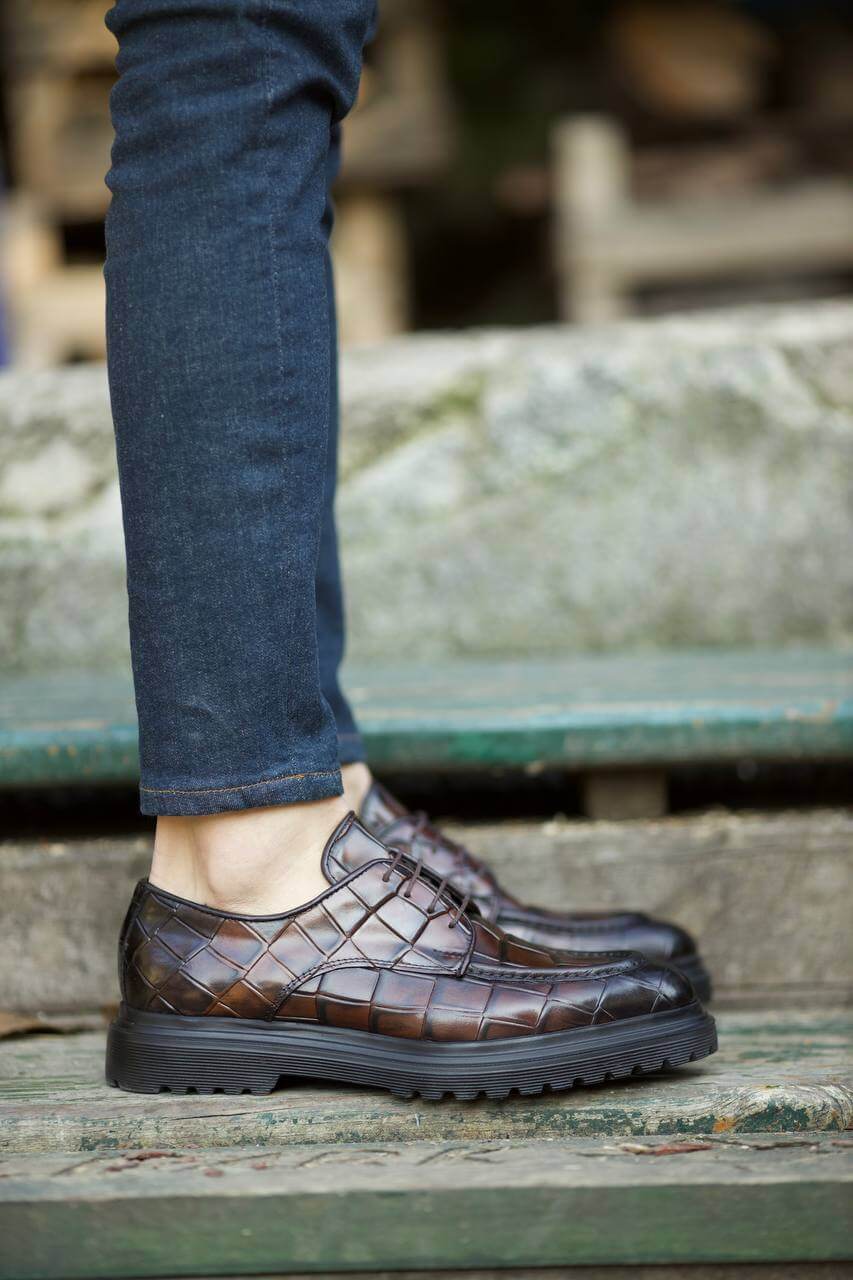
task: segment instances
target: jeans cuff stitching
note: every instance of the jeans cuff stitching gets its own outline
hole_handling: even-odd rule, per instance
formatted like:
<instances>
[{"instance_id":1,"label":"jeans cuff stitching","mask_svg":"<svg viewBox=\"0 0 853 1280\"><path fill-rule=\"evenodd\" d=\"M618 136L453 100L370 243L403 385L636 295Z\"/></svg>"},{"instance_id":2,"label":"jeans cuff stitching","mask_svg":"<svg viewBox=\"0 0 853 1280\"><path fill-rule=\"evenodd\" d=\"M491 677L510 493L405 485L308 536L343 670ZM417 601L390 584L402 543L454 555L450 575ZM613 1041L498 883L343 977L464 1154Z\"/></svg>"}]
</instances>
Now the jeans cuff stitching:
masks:
<instances>
[{"instance_id":1,"label":"jeans cuff stitching","mask_svg":"<svg viewBox=\"0 0 853 1280\"><path fill-rule=\"evenodd\" d=\"M286 781L317 777L334 777L340 770L333 769L319 771L308 771L299 773L280 775L266 779L261 779L232 786L217 787L200 789L188 788L156 788L140 786L140 791L150 794L167 795L171 794L192 795L214 794L222 792L234 792L265 785Z\"/></svg>"}]
</instances>

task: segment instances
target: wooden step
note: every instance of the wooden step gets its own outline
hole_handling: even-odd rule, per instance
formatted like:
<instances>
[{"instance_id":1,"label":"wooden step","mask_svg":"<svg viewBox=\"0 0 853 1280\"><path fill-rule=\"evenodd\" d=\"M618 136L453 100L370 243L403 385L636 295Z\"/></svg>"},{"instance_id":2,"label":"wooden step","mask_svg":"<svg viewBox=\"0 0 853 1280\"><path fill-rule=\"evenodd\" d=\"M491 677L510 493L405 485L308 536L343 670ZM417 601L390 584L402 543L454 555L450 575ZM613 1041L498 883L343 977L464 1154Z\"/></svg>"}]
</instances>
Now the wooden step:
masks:
<instances>
[{"instance_id":1,"label":"wooden step","mask_svg":"<svg viewBox=\"0 0 853 1280\"><path fill-rule=\"evenodd\" d=\"M853 651L795 650L583 657L564 661L478 662L433 667L384 665L349 670L347 682L364 731L373 766L430 770L490 766L537 768L553 765L575 770L641 769L695 761L726 761L746 756L756 759L820 759L853 757ZM19 678L5 682L0 698L0 787L135 781L138 767L135 719L129 677L99 672Z\"/></svg>"},{"instance_id":2,"label":"wooden step","mask_svg":"<svg viewBox=\"0 0 853 1280\"><path fill-rule=\"evenodd\" d=\"M711 813L651 821L610 823L581 821L450 823L447 831L492 865L507 889L526 900L581 910L633 906L683 923L699 940L721 1001L759 1007L837 1005L850 998L853 946L846 890L853 872L853 811L804 810L766 814ZM134 882L149 871L151 837L139 837L0 842L0 988L5 1008L52 1011L93 1009L117 1000L116 938Z\"/></svg>"},{"instance_id":3,"label":"wooden step","mask_svg":"<svg viewBox=\"0 0 853 1280\"><path fill-rule=\"evenodd\" d=\"M853 1124L853 1093L845 1049L850 1037L851 1017L824 1012L819 1014L725 1014L720 1019L720 1052L701 1063L663 1075L538 1098L476 1103L399 1101L382 1092L313 1083L292 1085L266 1097L139 1095L121 1092L103 1084L104 1034L44 1035L0 1041L0 1150L31 1153L110 1150L128 1147L170 1148L388 1141L515 1141L634 1135L839 1130Z\"/></svg>"},{"instance_id":4,"label":"wooden step","mask_svg":"<svg viewBox=\"0 0 853 1280\"><path fill-rule=\"evenodd\" d=\"M605 1139L564 1142L472 1142L459 1133L449 1142L418 1141L401 1145L377 1130L370 1143L205 1150L10 1157L0 1162L0 1276L23 1280L73 1280L77 1277L156 1277L430 1269L580 1267L588 1265L830 1261L850 1258L851 1143L828 1135L706 1137L678 1152L667 1138L628 1144Z\"/></svg>"}]
</instances>

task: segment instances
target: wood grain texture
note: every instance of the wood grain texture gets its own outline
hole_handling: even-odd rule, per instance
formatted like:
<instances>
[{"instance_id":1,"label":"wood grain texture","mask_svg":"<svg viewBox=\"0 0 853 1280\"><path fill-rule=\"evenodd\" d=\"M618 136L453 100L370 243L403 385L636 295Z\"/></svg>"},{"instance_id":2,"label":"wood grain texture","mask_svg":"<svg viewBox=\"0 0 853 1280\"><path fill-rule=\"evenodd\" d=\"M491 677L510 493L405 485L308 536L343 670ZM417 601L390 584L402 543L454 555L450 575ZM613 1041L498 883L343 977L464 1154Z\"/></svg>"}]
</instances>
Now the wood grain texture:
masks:
<instances>
[{"instance_id":1,"label":"wood grain texture","mask_svg":"<svg viewBox=\"0 0 853 1280\"><path fill-rule=\"evenodd\" d=\"M382 1272L370 1271L370 1280L850 1280L851 1266L846 1261L802 1263L722 1263L674 1265L574 1266L546 1269L523 1267L460 1270L454 1269ZM325 1271L321 1273L291 1273L289 1280L305 1280L309 1274L316 1280L319 1274L326 1280L342 1280L353 1273Z\"/></svg>"},{"instance_id":2,"label":"wood grain texture","mask_svg":"<svg viewBox=\"0 0 853 1280\"><path fill-rule=\"evenodd\" d=\"M781 652L702 652L621 657L599 656L560 661L459 663L433 667L388 665L348 671L348 684L374 767L433 768L566 766L575 769L598 766L681 763L697 760L823 758L853 756L853 651L796 650ZM17 678L6 683L0 695L0 786L136 781L138 765L135 721L129 676L99 673Z\"/></svg>"},{"instance_id":3,"label":"wood grain texture","mask_svg":"<svg viewBox=\"0 0 853 1280\"><path fill-rule=\"evenodd\" d=\"M819 999L829 1003L850 1001L853 972L853 933L849 926L850 885L853 880L853 811L815 810L755 814L718 811L644 822L594 823L560 819L538 824L516 822L448 824L448 832L489 863L507 888L525 900L582 910L638 908L685 925L695 936L714 980L716 997L787 1009Z\"/></svg>"},{"instance_id":4,"label":"wood grain texture","mask_svg":"<svg viewBox=\"0 0 853 1280\"><path fill-rule=\"evenodd\" d=\"M25 1152L106 1151L139 1146L157 1148L423 1141L520 1141L607 1136L841 1130L853 1124L853 1090L850 1086L849 1019L842 1015L732 1013L720 1019L720 1052L702 1063L663 1075L532 1099L429 1103L397 1100L380 1092L330 1085L292 1083L267 1097L140 1095L120 1092L103 1084L104 1035L34 1036L0 1043L0 1150Z\"/></svg>"},{"instance_id":5,"label":"wood grain texture","mask_svg":"<svg viewBox=\"0 0 853 1280\"><path fill-rule=\"evenodd\" d=\"M25 1280L86 1277L217 1275L392 1269L553 1266L633 1263L823 1261L850 1257L849 1205L851 1149L813 1135L814 1140L712 1142L709 1149L653 1159L607 1142L404 1144L342 1145L258 1152L194 1150L141 1160L112 1154L75 1161L67 1156L14 1158L0 1165L0 1230L5 1245L0 1275Z\"/></svg>"}]
</instances>

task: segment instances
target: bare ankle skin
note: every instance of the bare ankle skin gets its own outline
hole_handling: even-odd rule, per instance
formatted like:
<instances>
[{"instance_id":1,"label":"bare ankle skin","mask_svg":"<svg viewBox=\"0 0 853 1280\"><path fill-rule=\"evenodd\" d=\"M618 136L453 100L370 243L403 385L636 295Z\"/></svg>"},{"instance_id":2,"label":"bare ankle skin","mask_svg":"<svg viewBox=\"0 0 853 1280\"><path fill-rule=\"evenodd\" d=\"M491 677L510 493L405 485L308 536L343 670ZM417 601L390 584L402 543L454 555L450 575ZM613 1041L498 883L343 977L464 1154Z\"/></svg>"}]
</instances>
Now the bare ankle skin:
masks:
<instances>
[{"instance_id":1,"label":"bare ankle skin","mask_svg":"<svg viewBox=\"0 0 853 1280\"><path fill-rule=\"evenodd\" d=\"M150 883L176 895L214 908L246 914L273 914L301 906L329 887L320 869L321 853L331 833L352 806L345 796L306 803L277 806L199 817L158 817Z\"/></svg>"},{"instance_id":2,"label":"bare ankle skin","mask_svg":"<svg viewBox=\"0 0 853 1280\"><path fill-rule=\"evenodd\" d=\"M348 809L354 810L356 814L360 813L367 794L374 781L370 770L364 762L355 762L341 766L341 774L344 790L344 796Z\"/></svg>"}]
</instances>

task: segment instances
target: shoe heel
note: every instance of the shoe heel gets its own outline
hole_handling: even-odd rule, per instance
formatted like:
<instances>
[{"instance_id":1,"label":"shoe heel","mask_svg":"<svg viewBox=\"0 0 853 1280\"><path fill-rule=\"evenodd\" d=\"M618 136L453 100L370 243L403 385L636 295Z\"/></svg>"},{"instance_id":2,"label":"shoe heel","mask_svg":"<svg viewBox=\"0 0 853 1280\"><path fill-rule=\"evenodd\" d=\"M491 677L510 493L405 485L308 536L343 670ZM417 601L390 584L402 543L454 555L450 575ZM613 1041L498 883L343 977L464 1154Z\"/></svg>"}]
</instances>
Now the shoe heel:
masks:
<instances>
[{"instance_id":1,"label":"shoe heel","mask_svg":"<svg viewBox=\"0 0 853 1280\"><path fill-rule=\"evenodd\" d=\"M252 1094L263 1095L272 1092L278 1084L280 1072L266 1054L248 1055L236 1042L233 1046L223 1043L223 1038L194 1033L181 1027L181 1017L165 1018L155 1029L139 1024L132 1018L120 1017L110 1025L107 1038L105 1072L106 1083L126 1091L144 1093ZM163 1021L178 1024L173 1028L161 1025Z\"/></svg>"}]
</instances>

